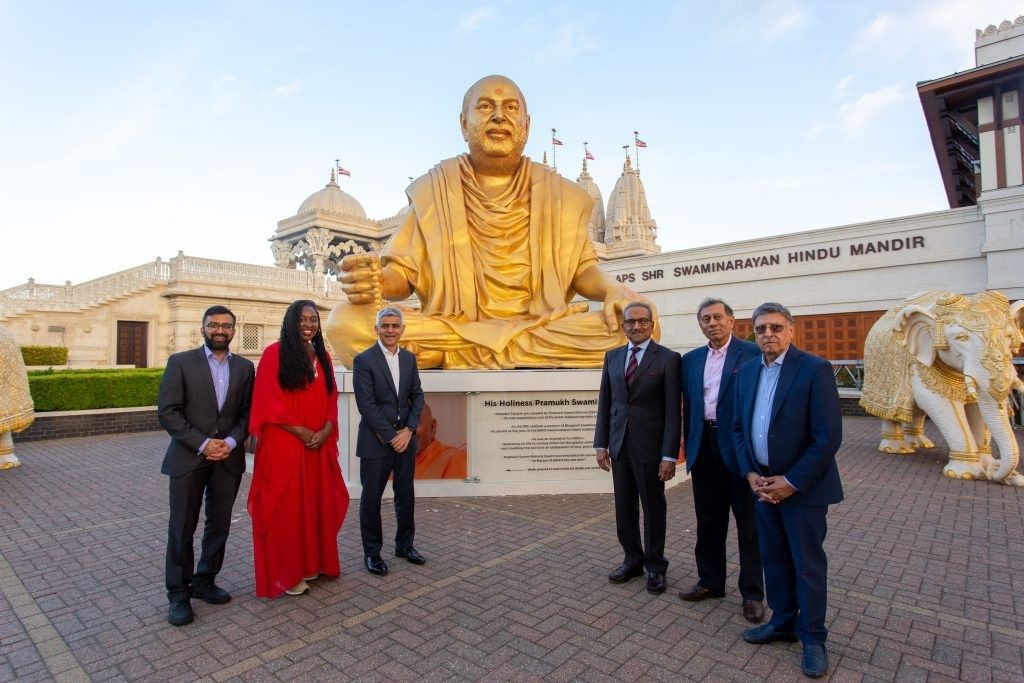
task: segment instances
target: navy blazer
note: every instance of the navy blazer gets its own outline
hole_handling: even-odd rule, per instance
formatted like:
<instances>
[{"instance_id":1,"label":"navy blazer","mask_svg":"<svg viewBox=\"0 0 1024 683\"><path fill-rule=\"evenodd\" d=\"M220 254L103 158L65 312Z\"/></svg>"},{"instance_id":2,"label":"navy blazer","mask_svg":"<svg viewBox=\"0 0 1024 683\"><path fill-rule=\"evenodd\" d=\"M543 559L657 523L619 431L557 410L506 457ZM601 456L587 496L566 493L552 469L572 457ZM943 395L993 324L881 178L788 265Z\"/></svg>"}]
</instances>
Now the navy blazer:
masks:
<instances>
[{"instance_id":1,"label":"navy blazer","mask_svg":"<svg viewBox=\"0 0 1024 683\"><path fill-rule=\"evenodd\" d=\"M218 409L212 374L204 347L170 355L158 391L158 421L171 437L160 471L173 477L188 474L206 460L199 453L199 449L208 438L226 439L230 435L237 445L223 464L231 474L241 475L245 470L245 447L255 374L253 362L233 353L229 359L229 384L223 407Z\"/></svg>"},{"instance_id":2,"label":"navy blazer","mask_svg":"<svg viewBox=\"0 0 1024 683\"><path fill-rule=\"evenodd\" d=\"M705 345L682 355L683 425L687 473L691 470L698 458L704 425L704 370L710 347ZM733 418L734 394L734 380L740 364L761 354L756 344L733 337L728 346L723 367L716 408L716 421L719 427L715 431L723 462L734 474L739 474L732 443L731 429Z\"/></svg>"},{"instance_id":3,"label":"navy blazer","mask_svg":"<svg viewBox=\"0 0 1024 683\"><path fill-rule=\"evenodd\" d=\"M784 359L772 405L768 433L769 464L766 475L782 475L798 490L786 502L808 505L825 505L837 503L844 498L835 456L842 441L842 423L839 397L830 363L791 345ZM736 380L736 407L732 428L736 460L741 474L745 477L751 472L763 472L753 456L752 435L753 412L763 363L759 356L741 365Z\"/></svg>"},{"instance_id":4,"label":"navy blazer","mask_svg":"<svg viewBox=\"0 0 1024 683\"><path fill-rule=\"evenodd\" d=\"M357 457L370 459L382 458L395 453L390 444L401 428L407 427L413 431L413 436L404 454L415 454L417 445L415 434L424 405L424 396L414 354L399 348L399 387L395 388L389 367L379 344L375 342L371 347L356 355L353 361L353 387L357 405L361 418L358 429L356 449Z\"/></svg>"},{"instance_id":5,"label":"navy blazer","mask_svg":"<svg viewBox=\"0 0 1024 683\"><path fill-rule=\"evenodd\" d=\"M650 464L659 462L665 457L677 458L680 439L680 354L662 346L652 340L644 352L632 384L627 385L625 379L627 345L608 351L605 355L602 374L594 441L594 448L606 448L613 459L617 458L625 443L631 458L638 462Z\"/></svg>"}]
</instances>

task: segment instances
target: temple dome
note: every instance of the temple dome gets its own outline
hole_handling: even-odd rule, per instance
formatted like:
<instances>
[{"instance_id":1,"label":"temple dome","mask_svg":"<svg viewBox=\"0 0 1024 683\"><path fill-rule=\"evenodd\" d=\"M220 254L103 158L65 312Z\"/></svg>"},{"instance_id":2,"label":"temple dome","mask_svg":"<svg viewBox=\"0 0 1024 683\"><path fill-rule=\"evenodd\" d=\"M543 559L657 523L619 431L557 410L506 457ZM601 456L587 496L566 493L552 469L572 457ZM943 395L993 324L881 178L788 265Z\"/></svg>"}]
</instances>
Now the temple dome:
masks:
<instances>
[{"instance_id":1,"label":"temple dome","mask_svg":"<svg viewBox=\"0 0 1024 683\"><path fill-rule=\"evenodd\" d=\"M588 171L586 158L584 158L581 173L576 182L585 189L594 200L594 204L588 224L588 233L595 242L605 242L605 214L603 198L599 188Z\"/></svg>"},{"instance_id":2,"label":"temple dome","mask_svg":"<svg viewBox=\"0 0 1024 683\"><path fill-rule=\"evenodd\" d=\"M312 194L302 202L297 212L297 216L317 213L356 217L365 220L367 216L365 211L359 202L353 197L340 189L332 170L330 180L324 188Z\"/></svg>"},{"instance_id":3,"label":"temple dome","mask_svg":"<svg viewBox=\"0 0 1024 683\"><path fill-rule=\"evenodd\" d=\"M639 171L633 168L630 158L627 154L622 174L616 183L610 195L607 207L606 218L605 242L610 249L633 251L640 253L659 253L661 248L656 245L657 225L651 216L644 188L639 175Z\"/></svg>"}]
</instances>

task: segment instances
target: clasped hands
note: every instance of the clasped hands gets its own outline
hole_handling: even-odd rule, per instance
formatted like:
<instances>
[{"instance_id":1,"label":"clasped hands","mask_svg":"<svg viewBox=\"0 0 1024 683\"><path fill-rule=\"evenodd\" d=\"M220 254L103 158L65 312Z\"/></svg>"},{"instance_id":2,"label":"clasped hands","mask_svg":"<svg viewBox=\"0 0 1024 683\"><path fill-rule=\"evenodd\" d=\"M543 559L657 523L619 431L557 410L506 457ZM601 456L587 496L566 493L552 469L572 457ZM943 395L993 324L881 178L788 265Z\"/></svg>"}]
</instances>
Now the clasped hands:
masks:
<instances>
[{"instance_id":1,"label":"clasped hands","mask_svg":"<svg viewBox=\"0 0 1024 683\"><path fill-rule=\"evenodd\" d=\"M378 303L383 295L383 273L379 255L371 253L353 254L347 255L341 260L338 278L342 285L342 290L347 296L350 303L358 305Z\"/></svg>"},{"instance_id":2,"label":"clasped hands","mask_svg":"<svg viewBox=\"0 0 1024 683\"><path fill-rule=\"evenodd\" d=\"M232 450L230 446L225 440L213 438L210 438L207 442L203 449L203 455L207 460L214 461L224 460L228 458Z\"/></svg>"},{"instance_id":3,"label":"clasped hands","mask_svg":"<svg viewBox=\"0 0 1024 683\"><path fill-rule=\"evenodd\" d=\"M665 482L674 477L677 463L665 460L662 460L659 465L659 480ZM594 450L598 466L605 471L610 471L611 467L611 458L607 449L599 448Z\"/></svg>"},{"instance_id":4,"label":"clasped hands","mask_svg":"<svg viewBox=\"0 0 1024 683\"><path fill-rule=\"evenodd\" d=\"M395 437L388 444L398 453L404 453L408 447L412 437L413 431L407 427L404 427L398 431Z\"/></svg>"},{"instance_id":5,"label":"clasped hands","mask_svg":"<svg viewBox=\"0 0 1024 683\"><path fill-rule=\"evenodd\" d=\"M332 423L328 422L319 430L315 431L309 428L302 426L291 426L289 431L302 441L304 446L308 449L312 450L319 449L327 440L333 429Z\"/></svg>"},{"instance_id":6,"label":"clasped hands","mask_svg":"<svg viewBox=\"0 0 1024 683\"><path fill-rule=\"evenodd\" d=\"M748 481L754 493L761 501L774 504L778 504L790 496L796 491L786 480L783 476L762 476L752 472L747 475Z\"/></svg>"}]
</instances>

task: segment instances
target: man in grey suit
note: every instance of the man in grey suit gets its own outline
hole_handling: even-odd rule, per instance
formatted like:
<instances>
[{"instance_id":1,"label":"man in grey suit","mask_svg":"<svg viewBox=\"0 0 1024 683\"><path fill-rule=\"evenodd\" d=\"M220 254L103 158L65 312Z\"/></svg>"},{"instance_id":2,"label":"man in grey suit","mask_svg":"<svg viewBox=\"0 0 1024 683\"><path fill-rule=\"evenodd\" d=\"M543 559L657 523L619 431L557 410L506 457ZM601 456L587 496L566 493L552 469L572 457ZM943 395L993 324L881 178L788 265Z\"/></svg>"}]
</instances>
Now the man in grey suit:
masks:
<instances>
[{"instance_id":1,"label":"man in grey suit","mask_svg":"<svg viewBox=\"0 0 1024 683\"><path fill-rule=\"evenodd\" d=\"M667 505L664 490L666 481L674 476L680 441L680 354L653 342L654 312L647 303L637 301L627 304L623 311L623 328L629 344L606 352L602 372L594 444L598 466L612 473L618 539L624 551L624 561L608 575L611 583L624 583L647 572L647 592L654 594L665 592L668 561L664 555ZM639 525L640 506L644 511L645 528L642 547Z\"/></svg>"},{"instance_id":2,"label":"man in grey suit","mask_svg":"<svg viewBox=\"0 0 1024 683\"><path fill-rule=\"evenodd\" d=\"M695 556L699 581L692 587L680 593L680 599L693 602L723 597L726 579L726 542L728 534L730 508L736 521L740 564L739 587L743 602L743 615L749 622L758 623L764 619L764 580L759 550L753 497L746 481L740 476L732 442L732 428L734 397L734 379L740 364L761 354L755 344L734 337L732 333L735 321L731 307L720 299L707 298L700 304L697 314L699 326L710 343L682 355L683 427L687 470L692 476L692 486L697 525Z\"/></svg>"},{"instance_id":3,"label":"man in grey suit","mask_svg":"<svg viewBox=\"0 0 1024 683\"><path fill-rule=\"evenodd\" d=\"M361 420L358 428L356 454L360 459L360 477L362 488L360 503L360 525L366 570L377 575L385 575L390 570L380 555L383 544L383 536L380 510L382 496L389 476L393 476L394 503L397 523L395 554L413 564L422 565L427 561L414 547L414 475L417 446L416 433L424 406L424 397L414 355L398 346L405 327L401 310L386 306L377 313L375 328L379 341L353 358L353 388Z\"/></svg>"},{"instance_id":4,"label":"man in grey suit","mask_svg":"<svg viewBox=\"0 0 1024 683\"><path fill-rule=\"evenodd\" d=\"M216 584L215 578L222 565L234 501L246 466L244 449L255 373L253 363L228 351L235 329L235 315L225 306L213 306L204 313L201 330L205 346L169 356L158 394L158 419L171 438L161 469L162 474L169 475L169 520L165 570L165 580L169 605L168 622L179 627L194 621L190 598L195 597L212 604L227 603L232 597ZM206 518L199 564L193 573L193 540L204 496L206 501Z\"/></svg>"}]
</instances>

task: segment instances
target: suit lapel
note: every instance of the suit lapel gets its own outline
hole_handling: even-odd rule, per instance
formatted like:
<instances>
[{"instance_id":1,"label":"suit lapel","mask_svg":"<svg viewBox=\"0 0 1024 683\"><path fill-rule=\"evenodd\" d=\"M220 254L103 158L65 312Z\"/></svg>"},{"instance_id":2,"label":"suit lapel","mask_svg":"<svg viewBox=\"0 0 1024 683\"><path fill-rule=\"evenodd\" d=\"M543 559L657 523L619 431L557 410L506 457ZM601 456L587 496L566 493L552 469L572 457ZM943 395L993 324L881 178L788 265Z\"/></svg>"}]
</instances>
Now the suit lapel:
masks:
<instances>
[{"instance_id":1,"label":"suit lapel","mask_svg":"<svg viewBox=\"0 0 1024 683\"><path fill-rule=\"evenodd\" d=\"M195 357L196 367L202 383L206 389L213 408L219 413L215 388L213 382L212 372L204 348L201 347L195 351Z\"/></svg>"},{"instance_id":2,"label":"suit lapel","mask_svg":"<svg viewBox=\"0 0 1024 683\"><path fill-rule=\"evenodd\" d=\"M634 381L647 371L653 362L655 356L660 349L660 347L652 340L648 345L639 364Z\"/></svg>"},{"instance_id":3,"label":"suit lapel","mask_svg":"<svg viewBox=\"0 0 1024 683\"><path fill-rule=\"evenodd\" d=\"M777 414L786 395L790 389L799 371L802 364L802 354L791 345L782 365L779 378L774 395L772 403L771 417L769 423L772 424Z\"/></svg>"},{"instance_id":4,"label":"suit lapel","mask_svg":"<svg viewBox=\"0 0 1024 683\"><path fill-rule=\"evenodd\" d=\"M396 396L400 398L404 395L407 390L408 384L410 380L411 370L409 362L410 358L415 358L403 350L399 348L399 385L396 392Z\"/></svg>"},{"instance_id":5,"label":"suit lapel","mask_svg":"<svg viewBox=\"0 0 1024 683\"><path fill-rule=\"evenodd\" d=\"M739 343L735 343L735 337L730 342L723 365L721 379L719 387L718 400L720 403L725 393L725 391L732 373L737 364L740 353Z\"/></svg>"},{"instance_id":6,"label":"suit lapel","mask_svg":"<svg viewBox=\"0 0 1024 683\"><path fill-rule=\"evenodd\" d=\"M374 356L381 371L387 380L389 387L391 387L397 398L398 394L398 389L395 387L389 365L379 344L374 344L375 352ZM401 355L399 356L400 374L400 381L402 373L401 372Z\"/></svg>"},{"instance_id":7,"label":"suit lapel","mask_svg":"<svg viewBox=\"0 0 1024 683\"><path fill-rule=\"evenodd\" d=\"M618 383L622 386L625 386L625 358L628 351L628 345L615 349L610 359L610 365L609 372L611 380Z\"/></svg>"},{"instance_id":8,"label":"suit lapel","mask_svg":"<svg viewBox=\"0 0 1024 683\"><path fill-rule=\"evenodd\" d=\"M699 398L701 409L701 416L703 419L704 398L703 400L704 393L703 389L704 383L704 370L707 360L707 356L709 352L709 348L706 344L693 356L693 360L690 364L688 371L690 375L689 382L689 386L694 387L693 399Z\"/></svg>"}]
</instances>

